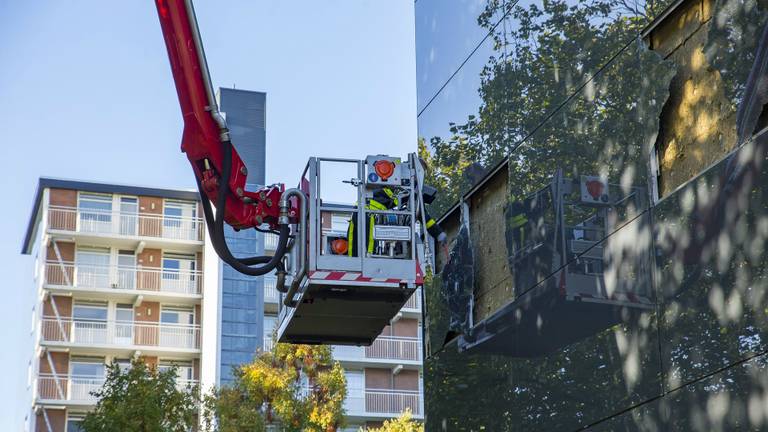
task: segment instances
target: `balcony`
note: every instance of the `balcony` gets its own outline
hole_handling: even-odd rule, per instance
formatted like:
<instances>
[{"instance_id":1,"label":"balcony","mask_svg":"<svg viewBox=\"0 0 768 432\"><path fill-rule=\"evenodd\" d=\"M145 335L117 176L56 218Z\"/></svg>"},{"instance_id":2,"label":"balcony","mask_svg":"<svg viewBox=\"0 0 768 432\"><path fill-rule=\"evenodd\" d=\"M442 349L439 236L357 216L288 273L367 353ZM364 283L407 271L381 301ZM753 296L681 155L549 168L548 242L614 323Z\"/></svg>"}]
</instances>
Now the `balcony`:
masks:
<instances>
[{"instance_id":1,"label":"balcony","mask_svg":"<svg viewBox=\"0 0 768 432\"><path fill-rule=\"evenodd\" d=\"M423 415L423 410L420 392L418 391L379 389L349 389L347 397L344 402L344 408L349 416L368 417L395 417L409 408L414 416L420 419Z\"/></svg>"},{"instance_id":2,"label":"balcony","mask_svg":"<svg viewBox=\"0 0 768 432\"><path fill-rule=\"evenodd\" d=\"M276 288L276 276L264 276L263 280L264 282L264 303L272 303L277 304L279 301L279 293Z\"/></svg>"},{"instance_id":3,"label":"balcony","mask_svg":"<svg viewBox=\"0 0 768 432\"><path fill-rule=\"evenodd\" d=\"M421 289L417 289L413 294L407 301L402 308L404 312L416 312L420 311L421 307L420 308L421 300Z\"/></svg>"},{"instance_id":4,"label":"balcony","mask_svg":"<svg viewBox=\"0 0 768 432\"><path fill-rule=\"evenodd\" d=\"M159 214L135 213L115 211L107 211L59 206L48 206L49 230L64 231L99 236L106 236L132 238L150 238L181 241L191 241L198 242L202 241L203 229L203 222L201 218L170 216Z\"/></svg>"},{"instance_id":5,"label":"balcony","mask_svg":"<svg viewBox=\"0 0 768 432\"><path fill-rule=\"evenodd\" d=\"M265 250L270 251L275 251L277 247L279 237L276 234L266 233L264 235L264 246Z\"/></svg>"},{"instance_id":6,"label":"balcony","mask_svg":"<svg viewBox=\"0 0 768 432\"><path fill-rule=\"evenodd\" d=\"M368 363L368 362L399 363L405 363L418 364L421 360L421 346L419 338L409 337L379 336L372 345L367 347L345 346L333 346L333 352L334 358L340 361Z\"/></svg>"},{"instance_id":7,"label":"balcony","mask_svg":"<svg viewBox=\"0 0 768 432\"><path fill-rule=\"evenodd\" d=\"M104 383L105 379L103 376L81 376L44 374L40 374L37 381L38 399L43 400L67 401L76 404L95 404L96 398L91 393L100 389Z\"/></svg>"},{"instance_id":8,"label":"balcony","mask_svg":"<svg viewBox=\"0 0 768 432\"><path fill-rule=\"evenodd\" d=\"M95 404L97 399L91 393L100 389L103 385L105 381L104 376L95 376L61 375L45 374L41 373L38 377L37 382L37 399L49 401L65 401L72 404L83 405L91 405ZM177 389L184 390L192 388L198 384L198 380L177 379Z\"/></svg>"},{"instance_id":9,"label":"balcony","mask_svg":"<svg viewBox=\"0 0 768 432\"><path fill-rule=\"evenodd\" d=\"M155 351L170 350L198 350L200 346L200 325L191 325L145 322L127 321L116 321L80 320L64 319L58 320L54 317L43 317L41 324L41 338L44 343L71 346L94 347L125 347L130 350L140 347Z\"/></svg>"},{"instance_id":10,"label":"balcony","mask_svg":"<svg viewBox=\"0 0 768 432\"><path fill-rule=\"evenodd\" d=\"M263 352L271 352L274 346L274 340L273 340L271 335L264 334L264 338L263 343L263 349L262 347Z\"/></svg>"},{"instance_id":11,"label":"balcony","mask_svg":"<svg viewBox=\"0 0 768 432\"><path fill-rule=\"evenodd\" d=\"M119 290L140 291L180 295L197 295L201 294L202 275L200 271L162 269L139 266L121 266L81 264L77 264L70 262L56 262L50 261L45 264L45 282L48 286L90 290Z\"/></svg>"}]
</instances>

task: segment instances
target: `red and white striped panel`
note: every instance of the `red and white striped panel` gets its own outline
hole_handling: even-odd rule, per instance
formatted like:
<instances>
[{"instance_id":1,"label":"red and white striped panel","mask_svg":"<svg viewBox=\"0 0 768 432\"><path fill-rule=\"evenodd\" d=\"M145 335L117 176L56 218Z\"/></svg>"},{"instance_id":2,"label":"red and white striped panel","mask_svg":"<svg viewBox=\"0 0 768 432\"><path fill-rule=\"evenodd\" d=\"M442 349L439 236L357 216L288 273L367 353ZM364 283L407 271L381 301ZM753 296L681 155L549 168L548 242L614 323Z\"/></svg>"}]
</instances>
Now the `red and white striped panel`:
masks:
<instances>
[{"instance_id":1,"label":"red and white striped panel","mask_svg":"<svg viewBox=\"0 0 768 432\"><path fill-rule=\"evenodd\" d=\"M361 273L357 272L335 271L315 271L310 273L309 279L344 281L367 282L394 283L406 283L409 281L395 278L376 278L364 277Z\"/></svg>"},{"instance_id":2,"label":"red and white striped panel","mask_svg":"<svg viewBox=\"0 0 768 432\"><path fill-rule=\"evenodd\" d=\"M389 283L403 283L408 284L408 280L393 278L377 278L365 277L359 272L337 271L313 271L309 273L309 279L322 280L347 281L366 282ZM424 282L423 272L419 263L417 260L416 265L416 285L422 286Z\"/></svg>"}]
</instances>

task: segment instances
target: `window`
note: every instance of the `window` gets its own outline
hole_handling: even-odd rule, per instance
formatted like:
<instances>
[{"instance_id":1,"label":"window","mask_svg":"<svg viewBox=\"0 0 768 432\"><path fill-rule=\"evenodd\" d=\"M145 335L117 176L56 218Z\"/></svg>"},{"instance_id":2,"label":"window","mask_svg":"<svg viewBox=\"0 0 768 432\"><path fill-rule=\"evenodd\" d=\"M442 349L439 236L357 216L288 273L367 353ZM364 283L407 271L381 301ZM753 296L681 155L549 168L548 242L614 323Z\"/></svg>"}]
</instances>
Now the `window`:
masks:
<instances>
[{"instance_id":1,"label":"window","mask_svg":"<svg viewBox=\"0 0 768 432\"><path fill-rule=\"evenodd\" d=\"M119 233L123 235L137 235L138 219L138 199L134 197L120 197L120 229Z\"/></svg>"},{"instance_id":2,"label":"window","mask_svg":"<svg viewBox=\"0 0 768 432\"><path fill-rule=\"evenodd\" d=\"M76 301L73 307L73 318L77 321L107 321L107 302L98 302Z\"/></svg>"},{"instance_id":3,"label":"window","mask_svg":"<svg viewBox=\"0 0 768 432\"><path fill-rule=\"evenodd\" d=\"M118 366L121 371L121 372L125 372L129 370L131 367L131 360L129 359L115 359L114 361Z\"/></svg>"},{"instance_id":4,"label":"window","mask_svg":"<svg viewBox=\"0 0 768 432\"><path fill-rule=\"evenodd\" d=\"M70 375L74 377L98 377L103 378L105 374L104 358L90 357L73 357L70 362Z\"/></svg>"},{"instance_id":5,"label":"window","mask_svg":"<svg viewBox=\"0 0 768 432\"><path fill-rule=\"evenodd\" d=\"M115 336L115 343L125 345L129 345L133 343L134 333L134 310L132 304L117 304L116 309Z\"/></svg>"},{"instance_id":6,"label":"window","mask_svg":"<svg viewBox=\"0 0 768 432\"><path fill-rule=\"evenodd\" d=\"M169 324L194 324L194 311L190 308L167 306L163 306L162 309L160 318L162 323Z\"/></svg>"},{"instance_id":7,"label":"window","mask_svg":"<svg viewBox=\"0 0 768 432\"><path fill-rule=\"evenodd\" d=\"M76 266L76 283L78 287L102 288L106 288L110 286L110 271L109 267L110 263L110 248L77 248L75 260Z\"/></svg>"},{"instance_id":8,"label":"window","mask_svg":"<svg viewBox=\"0 0 768 432\"><path fill-rule=\"evenodd\" d=\"M112 219L112 195L107 195L84 193L79 193L78 208L80 230L87 232L110 232Z\"/></svg>"},{"instance_id":9,"label":"window","mask_svg":"<svg viewBox=\"0 0 768 432\"><path fill-rule=\"evenodd\" d=\"M365 412L364 381L364 375L363 371L355 370L346 370L345 375L347 383L347 397L344 403L344 408L349 412Z\"/></svg>"},{"instance_id":10,"label":"window","mask_svg":"<svg viewBox=\"0 0 768 432\"><path fill-rule=\"evenodd\" d=\"M85 432L85 429L82 428L82 423L84 419L84 414L74 413L70 413L67 415L66 432Z\"/></svg>"},{"instance_id":11,"label":"window","mask_svg":"<svg viewBox=\"0 0 768 432\"><path fill-rule=\"evenodd\" d=\"M351 215L347 214L332 214L331 219L331 230L338 232L347 232Z\"/></svg>"},{"instance_id":12,"label":"window","mask_svg":"<svg viewBox=\"0 0 768 432\"><path fill-rule=\"evenodd\" d=\"M263 343L264 351L270 351L272 347L273 343L273 337L277 324L277 317L273 316L265 315L264 320Z\"/></svg>"},{"instance_id":13,"label":"window","mask_svg":"<svg viewBox=\"0 0 768 432\"><path fill-rule=\"evenodd\" d=\"M94 399L92 393L100 389L104 383L105 371L104 359L95 357L72 357L70 364L69 395L71 400L78 401L90 401Z\"/></svg>"},{"instance_id":14,"label":"window","mask_svg":"<svg viewBox=\"0 0 768 432\"><path fill-rule=\"evenodd\" d=\"M105 344L108 342L107 319L107 302L92 302L76 301L73 307L73 325L74 329L73 342L79 343L96 344Z\"/></svg>"},{"instance_id":15,"label":"window","mask_svg":"<svg viewBox=\"0 0 768 432\"><path fill-rule=\"evenodd\" d=\"M134 252L130 250L119 250L117 257L116 283L112 285L114 288L125 289L135 289L136 275L136 257Z\"/></svg>"},{"instance_id":16,"label":"window","mask_svg":"<svg viewBox=\"0 0 768 432\"><path fill-rule=\"evenodd\" d=\"M163 255L162 287L163 291L167 291L185 293L197 293L196 260L194 255L173 254L169 253Z\"/></svg>"},{"instance_id":17,"label":"window","mask_svg":"<svg viewBox=\"0 0 768 432\"><path fill-rule=\"evenodd\" d=\"M79 196L79 202L78 207L82 210L86 210L96 212L111 212L112 208L112 196L110 195L94 194L81 192Z\"/></svg>"},{"instance_id":18,"label":"window","mask_svg":"<svg viewBox=\"0 0 768 432\"><path fill-rule=\"evenodd\" d=\"M191 362L187 361L164 360L160 360L158 367L158 371L162 372L170 369L174 366L178 367L177 368L177 379L180 383L185 384L189 381L194 380L194 372L193 367Z\"/></svg>"},{"instance_id":19,"label":"window","mask_svg":"<svg viewBox=\"0 0 768 432\"><path fill-rule=\"evenodd\" d=\"M160 318L161 323L160 332L160 345L164 346L182 348L192 348L196 346L197 342L197 333L196 329L190 326L194 321L194 312L192 308L166 306L162 306Z\"/></svg>"},{"instance_id":20,"label":"window","mask_svg":"<svg viewBox=\"0 0 768 432\"><path fill-rule=\"evenodd\" d=\"M166 201L163 212L164 216L163 221L163 236L170 238L192 240L197 239L197 228L196 219L197 204L193 202L171 201Z\"/></svg>"}]
</instances>

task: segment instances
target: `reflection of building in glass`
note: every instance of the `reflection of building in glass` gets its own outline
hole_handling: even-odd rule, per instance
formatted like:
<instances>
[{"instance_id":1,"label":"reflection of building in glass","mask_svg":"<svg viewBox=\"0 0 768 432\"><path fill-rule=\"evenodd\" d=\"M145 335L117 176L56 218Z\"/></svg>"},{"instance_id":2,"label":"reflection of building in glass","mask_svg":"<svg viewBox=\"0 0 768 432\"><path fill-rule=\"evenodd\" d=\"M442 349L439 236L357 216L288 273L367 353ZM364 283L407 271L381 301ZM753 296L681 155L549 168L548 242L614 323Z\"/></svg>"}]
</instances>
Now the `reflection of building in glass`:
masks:
<instances>
[{"instance_id":1,"label":"reflection of building in glass","mask_svg":"<svg viewBox=\"0 0 768 432\"><path fill-rule=\"evenodd\" d=\"M608 0L589 5L581 2L489 2L477 12L478 20L464 19L467 9L438 2L416 2L420 135L432 155L433 173L459 203L444 202L443 225L452 241L450 255L439 255L434 283L425 288L425 393L428 430L731 430L764 429L768 418L753 402L768 390L764 380L768 334L764 274L766 234L759 227L768 223L763 188L768 179L763 163L767 144L764 84L768 76L768 12L764 3L746 0L737 6L714 0L694 0L628 3ZM461 172L473 163L481 163L487 174L479 180ZM719 404L725 409L716 416L712 408Z\"/></svg>"},{"instance_id":2,"label":"reflection of building in glass","mask_svg":"<svg viewBox=\"0 0 768 432\"><path fill-rule=\"evenodd\" d=\"M508 303L480 322L459 341L460 348L525 357L542 355L621 322L623 313L648 311L655 308L650 285L650 256L646 250L635 251L634 244L627 250L617 248L616 242L604 240L607 234L638 217L646 199L645 188L631 187L624 191L620 185L608 183L599 177L585 176L575 179L564 179L559 169L548 186L518 201L510 202L507 208L507 244L513 291ZM498 329L489 324L500 320L515 324ZM580 322L579 326L571 326L571 322ZM624 277L615 277L620 271Z\"/></svg>"}]
</instances>

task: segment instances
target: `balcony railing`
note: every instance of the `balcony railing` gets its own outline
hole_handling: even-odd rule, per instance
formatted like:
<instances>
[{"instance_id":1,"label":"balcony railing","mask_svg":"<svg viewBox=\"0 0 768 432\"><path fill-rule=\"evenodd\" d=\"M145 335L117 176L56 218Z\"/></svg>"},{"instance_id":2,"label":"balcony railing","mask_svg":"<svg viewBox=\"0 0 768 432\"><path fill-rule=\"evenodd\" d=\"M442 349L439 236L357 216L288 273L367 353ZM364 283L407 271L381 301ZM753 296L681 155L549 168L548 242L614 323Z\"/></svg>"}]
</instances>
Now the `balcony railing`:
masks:
<instances>
[{"instance_id":1,"label":"balcony railing","mask_svg":"<svg viewBox=\"0 0 768 432\"><path fill-rule=\"evenodd\" d=\"M57 206L49 206L48 211L49 225L51 229L86 233L105 234L121 236L132 236L151 237L178 240L202 241L203 229L202 218L167 216L160 214L135 213L115 211L109 211Z\"/></svg>"},{"instance_id":2,"label":"balcony railing","mask_svg":"<svg viewBox=\"0 0 768 432\"><path fill-rule=\"evenodd\" d=\"M78 288L117 289L151 291L184 294L201 294L202 276L201 271L175 270L137 266L120 266L76 264L69 262L62 263L50 261L46 263L45 276L47 285L51 285Z\"/></svg>"},{"instance_id":3,"label":"balcony railing","mask_svg":"<svg viewBox=\"0 0 768 432\"><path fill-rule=\"evenodd\" d=\"M417 289L404 305L402 309L411 309L418 310L420 309L420 305L421 291Z\"/></svg>"},{"instance_id":4,"label":"balcony railing","mask_svg":"<svg viewBox=\"0 0 768 432\"><path fill-rule=\"evenodd\" d=\"M409 360L418 361L420 358L419 338L405 337L380 336L369 346L365 348L365 358L378 359Z\"/></svg>"},{"instance_id":5,"label":"balcony railing","mask_svg":"<svg viewBox=\"0 0 768 432\"><path fill-rule=\"evenodd\" d=\"M51 374L40 374L38 380L38 398L49 400L64 400L83 403L95 403L96 399L91 393L100 389L106 379L102 376L58 375L58 386L57 383L57 377Z\"/></svg>"},{"instance_id":6,"label":"balcony railing","mask_svg":"<svg viewBox=\"0 0 768 432\"><path fill-rule=\"evenodd\" d=\"M263 351L266 352L271 352L275 342L271 335L264 334L263 347Z\"/></svg>"},{"instance_id":7,"label":"balcony railing","mask_svg":"<svg viewBox=\"0 0 768 432\"><path fill-rule=\"evenodd\" d=\"M276 250L278 242L279 237L277 235L269 233L265 233L264 236L264 244L265 250L272 250L272 251Z\"/></svg>"},{"instance_id":8,"label":"balcony railing","mask_svg":"<svg viewBox=\"0 0 768 432\"><path fill-rule=\"evenodd\" d=\"M406 361L419 361L421 358L421 352L420 339L411 337L402 337L380 336L369 347L345 346L333 346L333 354L335 358L343 361L379 360Z\"/></svg>"},{"instance_id":9,"label":"balcony railing","mask_svg":"<svg viewBox=\"0 0 768 432\"><path fill-rule=\"evenodd\" d=\"M393 390L378 390L366 389L365 394L365 403L366 411L371 413L400 414L409 408L414 415L422 415L420 399L420 395L418 391Z\"/></svg>"},{"instance_id":10,"label":"balcony railing","mask_svg":"<svg viewBox=\"0 0 768 432\"><path fill-rule=\"evenodd\" d=\"M111 345L134 346L154 346L166 348L199 349L200 343L200 327L196 325L190 325L127 321L114 321L57 319L53 317L43 317L41 327L41 337L44 342L58 342L75 345Z\"/></svg>"},{"instance_id":11,"label":"balcony railing","mask_svg":"<svg viewBox=\"0 0 768 432\"><path fill-rule=\"evenodd\" d=\"M415 415L419 416L423 414L422 411L421 396L418 391L373 389L350 389L347 397L344 402L344 407L348 414L353 415L380 414L378 415L396 416L408 409Z\"/></svg>"},{"instance_id":12,"label":"balcony railing","mask_svg":"<svg viewBox=\"0 0 768 432\"><path fill-rule=\"evenodd\" d=\"M100 389L105 382L105 378L101 376L63 375L44 374L40 373L37 382L38 399L45 400L55 400L68 401L85 404L95 404L97 398L91 394ZM186 390L192 388L199 383L196 380L177 379L177 388L180 390Z\"/></svg>"},{"instance_id":13,"label":"balcony railing","mask_svg":"<svg viewBox=\"0 0 768 432\"><path fill-rule=\"evenodd\" d=\"M279 294L276 288L276 278L273 276L265 276L263 280L264 280L264 303L278 303L279 299Z\"/></svg>"}]
</instances>

